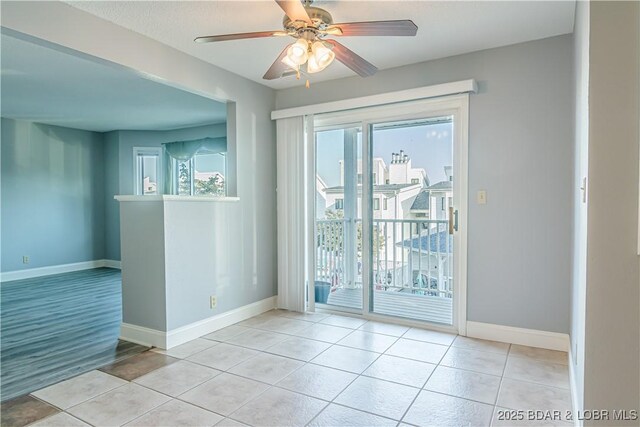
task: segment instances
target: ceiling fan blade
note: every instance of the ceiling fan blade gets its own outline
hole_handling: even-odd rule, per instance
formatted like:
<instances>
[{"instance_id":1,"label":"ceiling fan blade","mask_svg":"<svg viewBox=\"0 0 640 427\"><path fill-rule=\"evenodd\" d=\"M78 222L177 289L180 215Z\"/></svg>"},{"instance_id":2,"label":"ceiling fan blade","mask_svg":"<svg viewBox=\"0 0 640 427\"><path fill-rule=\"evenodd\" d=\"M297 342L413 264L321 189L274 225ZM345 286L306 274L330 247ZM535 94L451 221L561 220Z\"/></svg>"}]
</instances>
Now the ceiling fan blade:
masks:
<instances>
[{"instance_id":1,"label":"ceiling fan blade","mask_svg":"<svg viewBox=\"0 0 640 427\"><path fill-rule=\"evenodd\" d=\"M287 36L289 33L282 31L265 31L261 32L255 32L243 33L229 34L210 36L197 37L194 41L198 43L204 43L225 41L245 39L260 38L278 36Z\"/></svg>"},{"instance_id":2,"label":"ceiling fan blade","mask_svg":"<svg viewBox=\"0 0 640 427\"><path fill-rule=\"evenodd\" d=\"M411 20L393 20L389 21L376 21L364 22L342 23L334 24L329 27L328 30L329 31L337 27L342 31L342 36L415 36L418 28Z\"/></svg>"},{"instance_id":3,"label":"ceiling fan blade","mask_svg":"<svg viewBox=\"0 0 640 427\"><path fill-rule=\"evenodd\" d=\"M281 7L287 16L293 21L303 21L312 24L312 22L306 10L300 0L275 0L277 4Z\"/></svg>"},{"instance_id":4,"label":"ceiling fan blade","mask_svg":"<svg viewBox=\"0 0 640 427\"><path fill-rule=\"evenodd\" d=\"M342 36L343 34L342 30L339 27L335 26L331 26L333 27L329 27L324 30L320 30L323 34L335 36Z\"/></svg>"},{"instance_id":5,"label":"ceiling fan blade","mask_svg":"<svg viewBox=\"0 0 640 427\"><path fill-rule=\"evenodd\" d=\"M367 61L340 43L334 40L323 40L333 46L333 51L337 60L338 60L362 77L367 77L377 73L377 67Z\"/></svg>"},{"instance_id":6,"label":"ceiling fan blade","mask_svg":"<svg viewBox=\"0 0 640 427\"><path fill-rule=\"evenodd\" d=\"M262 79L268 80L272 80L277 79L283 76L287 71L291 70L291 68L281 61L286 56L289 46L287 46L281 53L264 75Z\"/></svg>"}]
</instances>

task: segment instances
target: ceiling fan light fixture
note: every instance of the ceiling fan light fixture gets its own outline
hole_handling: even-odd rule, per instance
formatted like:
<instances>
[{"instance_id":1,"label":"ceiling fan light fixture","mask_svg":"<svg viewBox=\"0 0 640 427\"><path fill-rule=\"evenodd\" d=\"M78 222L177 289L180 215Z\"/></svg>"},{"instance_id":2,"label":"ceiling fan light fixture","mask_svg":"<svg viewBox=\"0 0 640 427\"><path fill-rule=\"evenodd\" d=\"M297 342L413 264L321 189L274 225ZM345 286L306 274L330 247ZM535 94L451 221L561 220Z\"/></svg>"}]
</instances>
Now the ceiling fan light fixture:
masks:
<instances>
[{"instance_id":1,"label":"ceiling fan light fixture","mask_svg":"<svg viewBox=\"0 0 640 427\"><path fill-rule=\"evenodd\" d=\"M288 55L286 55L282 58L281 62L288 66L290 68L294 70L298 70L299 68L299 64L296 63L290 59Z\"/></svg>"},{"instance_id":2,"label":"ceiling fan light fixture","mask_svg":"<svg viewBox=\"0 0 640 427\"><path fill-rule=\"evenodd\" d=\"M307 72L311 73L315 73L319 72L323 70L332 63L335 58L335 54L332 50L328 48L320 41L316 41L312 46L312 55L308 59L307 68Z\"/></svg>"},{"instance_id":3,"label":"ceiling fan light fixture","mask_svg":"<svg viewBox=\"0 0 640 427\"><path fill-rule=\"evenodd\" d=\"M292 63L298 66L304 64L308 58L308 42L303 39L299 39L288 48L286 57L291 64ZM288 65L290 64L286 62L284 62Z\"/></svg>"},{"instance_id":4,"label":"ceiling fan light fixture","mask_svg":"<svg viewBox=\"0 0 640 427\"><path fill-rule=\"evenodd\" d=\"M313 74L323 70L318 66L318 65L313 55L311 55L308 60L306 69L307 73Z\"/></svg>"}]
</instances>

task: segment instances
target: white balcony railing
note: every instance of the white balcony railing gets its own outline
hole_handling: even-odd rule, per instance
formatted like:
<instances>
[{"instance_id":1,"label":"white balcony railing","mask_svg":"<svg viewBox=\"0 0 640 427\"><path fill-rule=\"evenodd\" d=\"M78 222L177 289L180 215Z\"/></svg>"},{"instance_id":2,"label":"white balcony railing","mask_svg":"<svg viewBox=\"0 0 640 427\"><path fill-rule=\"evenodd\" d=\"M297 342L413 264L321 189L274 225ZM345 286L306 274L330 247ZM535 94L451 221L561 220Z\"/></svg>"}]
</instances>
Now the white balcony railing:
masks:
<instances>
[{"instance_id":1,"label":"white balcony railing","mask_svg":"<svg viewBox=\"0 0 640 427\"><path fill-rule=\"evenodd\" d=\"M372 264L374 291L392 291L448 298L452 298L452 261L453 243L452 238L448 233L448 220L392 219L374 219L372 236L373 266ZM339 288L362 288L362 220L345 219L316 220L317 243L316 252L316 281L330 286L332 290Z\"/></svg>"}]
</instances>

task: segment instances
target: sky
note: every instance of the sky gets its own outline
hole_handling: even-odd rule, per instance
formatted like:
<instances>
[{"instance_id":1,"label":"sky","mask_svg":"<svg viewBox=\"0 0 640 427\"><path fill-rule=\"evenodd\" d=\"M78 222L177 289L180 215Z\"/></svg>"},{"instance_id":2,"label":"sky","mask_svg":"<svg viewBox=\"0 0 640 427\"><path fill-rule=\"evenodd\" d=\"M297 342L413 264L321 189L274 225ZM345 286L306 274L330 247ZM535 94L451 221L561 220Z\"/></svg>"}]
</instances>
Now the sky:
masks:
<instances>
[{"instance_id":1,"label":"sky","mask_svg":"<svg viewBox=\"0 0 640 427\"><path fill-rule=\"evenodd\" d=\"M218 172L225 176L225 156L219 153L217 154L207 154L205 155L201 154L196 157L195 168L197 172Z\"/></svg>"},{"instance_id":2,"label":"sky","mask_svg":"<svg viewBox=\"0 0 640 427\"><path fill-rule=\"evenodd\" d=\"M390 163L391 153L398 153L401 149L412 159L412 167L425 169L431 184L446 180L444 166L452 166L452 123L441 123L439 124L428 124L410 127L374 130L373 135L373 156L383 158L386 164ZM317 151L316 155L317 167L317 172L329 187L340 185L340 171L339 162L343 157L343 130L338 130L317 132ZM358 156L360 159L360 147Z\"/></svg>"}]
</instances>

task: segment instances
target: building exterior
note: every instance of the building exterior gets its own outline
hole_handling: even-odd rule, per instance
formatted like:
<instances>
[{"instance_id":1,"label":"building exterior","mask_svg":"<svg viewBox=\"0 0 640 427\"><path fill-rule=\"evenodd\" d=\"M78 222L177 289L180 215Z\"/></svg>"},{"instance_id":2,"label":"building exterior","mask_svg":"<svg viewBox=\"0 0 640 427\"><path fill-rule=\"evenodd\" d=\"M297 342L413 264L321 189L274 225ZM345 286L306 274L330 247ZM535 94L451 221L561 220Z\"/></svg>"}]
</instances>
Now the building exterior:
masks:
<instances>
[{"instance_id":1,"label":"building exterior","mask_svg":"<svg viewBox=\"0 0 640 427\"><path fill-rule=\"evenodd\" d=\"M378 157L373 159L373 219L421 219L448 220L448 209L453 205L453 178L451 166L444 166L446 180L431 184L424 168L414 168L409 156L402 149L399 153L392 153L391 160L388 166L383 159ZM325 211L339 211L344 209L345 185L344 163L340 160L340 186L327 187L318 175L317 180L318 201L323 201L317 204L317 212L318 218L324 217ZM362 163L359 159L357 171L357 182L358 194L356 218L362 218L361 203L360 199L362 182Z\"/></svg>"},{"instance_id":2,"label":"building exterior","mask_svg":"<svg viewBox=\"0 0 640 427\"><path fill-rule=\"evenodd\" d=\"M373 198L373 265L375 289L381 291L417 292L439 298L451 296L451 265L452 243L446 222L449 208L452 204L452 169L449 165L444 168L447 179L431 185L425 170L421 168L414 168L408 155L402 150L398 153L392 153L390 163L386 164L383 158L374 158L372 162ZM318 239L321 247L328 248L328 252L319 252L318 265L325 280L331 283L332 289L361 287L361 245L360 241L362 212L360 197L362 190L362 161L357 162L357 174L352 183L358 193L355 207L352 199L345 202L345 197L351 197L345 185L345 164L340 160L340 186L327 187L319 176L316 181L317 194ZM333 300L342 294L332 292L328 299Z\"/></svg>"},{"instance_id":3,"label":"building exterior","mask_svg":"<svg viewBox=\"0 0 640 427\"><path fill-rule=\"evenodd\" d=\"M388 166L383 159L378 157L373 159L373 219L396 219L409 218L412 205L415 198L423 189L429 186L429 180L424 168L413 168L409 157L402 149L399 153L392 153L391 161ZM340 186L325 188L326 210L336 211L344 209L345 185L344 161L340 161ZM362 161L358 159L357 170L357 180L358 196L360 196L363 177ZM356 217L362 218L361 204L358 197Z\"/></svg>"},{"instance_id":4,"label":"building exterior","mask_svg":"<svg viewBox=\"0 0 640 427\"><path fill-rule=\"evenodd\" d=\"M416 218L440 220L444 220L448 219L448 210L453 204L453 178L451 166L445 166L444 168L447 179L428 186L421 190L414 200L410 209L410 218Z\"/></svg>"}]
</instances>

